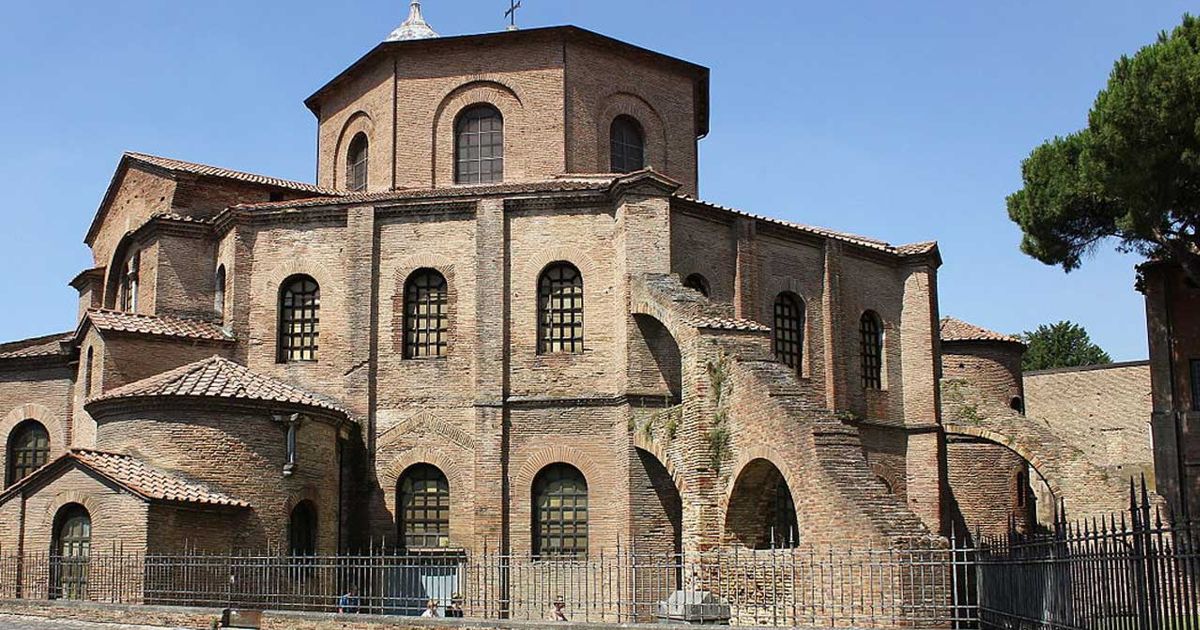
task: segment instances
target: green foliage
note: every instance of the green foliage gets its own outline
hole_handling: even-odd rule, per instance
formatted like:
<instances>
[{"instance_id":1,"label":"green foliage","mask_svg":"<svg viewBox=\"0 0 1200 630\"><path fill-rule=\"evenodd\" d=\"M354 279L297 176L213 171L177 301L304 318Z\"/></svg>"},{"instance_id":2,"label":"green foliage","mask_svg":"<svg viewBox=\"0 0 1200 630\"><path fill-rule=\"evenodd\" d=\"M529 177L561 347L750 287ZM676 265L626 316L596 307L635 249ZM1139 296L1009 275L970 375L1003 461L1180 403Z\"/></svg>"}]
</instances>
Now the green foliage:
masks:
<instances>
[{"instance_id":1,"label":"green foliage","mask_svg":"<svg viewBox=\"0 0 1200 630\"><path fill-rule=\"evenodd\" d=\"M709 448L710 460L715 470L720 471L723 462L729 453L732 440L731 432L728 426L728 415L726 399L726 391L728 379L728 357L723 354L716 359L708 362L707 367L711 390L714 398L716 409L712 421L712 425L706 436Z\"/></svg>"},{"instance_id":2,"label":"green foliage","mask_svg":"<svg viewBox=\"0 0 1200 630\"><path fill-rule=\"evenodd\" d=\"M1067 321L1063 321L1055 324L1041 325L1034 331L1028 331L1019 335L1028 346L1023 359L1022 368L1026 371L1112 363L1111 357L1091 340L1086 330L1080 325Z\"/></svg>"},{"instance_id":3,"label":"green foliage","mask_svg":"<svg viewBox=\"0 0 1200 630\"><path fill-rule=\"evenodd\" d=\"M1124 56L1115 63L1106 88L1099 93L1089 113L1087 128L1064 137L1055 138L1034 149L1022 165L1023 188L1007 197L1008 216L1023 229L1022 251L1043 263L1062 266L1067 272L1079 267L1084 257L1109 237L1118 240L1118 250L1178 261L1193 280L1200 281L1200 47L1200 20L1186 14L1180 26L1130 57Z\"/></svg>"},{"instance_id":4,"label":"green foliage","mask_svg":"<svg viewBox=\"0 0 1200 630\"><path fill-rule=\"evenodd\" d=\"M667 416L664 426L668 441L672 441L675 439L679 425L679 413L672 413Z\"/></svg>"}]
</instances>

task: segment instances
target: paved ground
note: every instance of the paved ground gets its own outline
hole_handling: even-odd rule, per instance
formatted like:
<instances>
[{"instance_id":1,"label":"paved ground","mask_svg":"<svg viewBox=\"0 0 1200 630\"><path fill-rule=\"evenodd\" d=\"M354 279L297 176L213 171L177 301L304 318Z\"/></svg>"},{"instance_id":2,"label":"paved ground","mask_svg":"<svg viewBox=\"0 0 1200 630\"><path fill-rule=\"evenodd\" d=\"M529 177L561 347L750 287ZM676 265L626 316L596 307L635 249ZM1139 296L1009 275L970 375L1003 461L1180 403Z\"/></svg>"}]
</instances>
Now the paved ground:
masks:
<instances>
[{"instance_id":1,"label":"paved ground","mask_svg":"<svg viewBox=\"0 0 1200 630\"><path fill-rule=\"evenodd\" d=\"M132 625L91 623L76 621L57 621L40 618L6 615L0 615L0 630L165 630L160 627L153 627Z\"/></svg>"}]
</instances>

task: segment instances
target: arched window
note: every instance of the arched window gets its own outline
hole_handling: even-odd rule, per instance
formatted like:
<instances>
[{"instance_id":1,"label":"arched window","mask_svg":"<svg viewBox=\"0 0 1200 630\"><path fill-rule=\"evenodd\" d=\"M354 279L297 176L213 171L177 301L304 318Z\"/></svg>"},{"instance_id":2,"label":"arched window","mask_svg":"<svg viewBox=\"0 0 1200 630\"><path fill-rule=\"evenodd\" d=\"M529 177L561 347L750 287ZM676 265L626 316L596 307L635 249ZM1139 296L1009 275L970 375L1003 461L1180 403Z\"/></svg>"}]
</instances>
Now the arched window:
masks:
<instances>
[{"instance_id":1,"label":"arched window","mask_svg":"<svg viewBox=\"0 0 1200 630\"><path fill-rule=\"evenodd\" d=\"M92 526L89 513L82 505L71 504L61 508L55 519L51 552L51 591L50 595L52 599L84 599L87 591L88 575L88 559L90 555L91 532Z\"/></svg>"},{"instance_id":2,"label":"arched window","mask_svg":"<svg viewBox=\"0 0 1200 630\"><path fill-rule=\"evenodd\" d=\"M216 271L214 279L215 292L214 293L214 312L220 315L224 314L226 290L226 271L224 265L219 265Z\"/></svg>"},{"instance_id":3,"label":"arched window","mask_svg":"<svg viewBox=\"0 0 1200 630\"><path fill-rule=\"evenodd\" d=\"M8 470L7 485L12 485L48 463L50 448L48 431L41 423L35 420L26 420L16 426L10 434L7 452Z\"/></svg>"},{"instance_id":4,"label":"arched window","mask_svg":"<svg viewBox=\"0 0 1200 630\"><path fill-rule=\"evenodd\" d=\"M314 504L308 500L304 500L295 506L290 515L288 532L289 544L289 554L296 557L316 555L318 528L317 512Z\"/></svg>"},{"instance_id":5,"label":"arched window","mask_svg":"<svg viewBox=\"0 0 1200 630\"><path fill-rule=\"evenodd\" d=\"M1023 415L1025 412L1025 406L1022 398L1018 396L1014 396L1010 401L1010 407L1015 411Z\"/></svg>"},{"instance_id":6,"label":"arched window","mask_svg":"<svg viewBox=\"0 0 1200 630\"><path fill-rule=\"evenodd\" d=\"M404 358L429 358L446 356L448 337L448 298L447 281L441 273L432 269L422 269L413 273L405 283L404 312Z\"/></svg>"},{"instance_id":7,"label":"arched window","mask_svg":"<svg viewBox=\"0 0 1200 630\"><path fill-rule=\"evenodd\" d=\"M882 325L877 315L871 311L867 311L862 316L860 322L861 354L861 379L863 388L878 390L882 388L882 372L883 338Z\"/></svg>"},{"instance_id":8,"label":"arched window","mask_svg":"<svg viewBox=\"0 0 1200 630\"><path fill-rule=\"evenodd\" d=\"M800 373L802 365L805 318L804 302L797 296L789 292L779 293L775 300L773 309L774 313L774 352L777 359Z\"/></svg>"},{"instance_id":9,"label":"arched window","mask_svg":"<svg viewBox=\"0 0 1200 630\"><path fill-rule=\"evenodd\" d=\"M504 151L503 120L500 112L490 105L478 105L465 110L459 117L455 125L456 153L455 162L456 168L455 183L460 184L492 183L503 181L503 155Z\"/></svg>"},{"instance_id":10,"label":"arched window","mask_svg":"<svg viewBox=\"0 0 1200 630\"><path fill-rule=\"evenodd\" d=\"M120 295L121 310L127 312L135 312L137 307L139 276L140 260L140 252L134 252L127 260L125 267L122 271Z\"/></svg>"},{"instance_id":11,"label":"arched window","mask_svg":"<svg viewBox=\"0 0 1200 630\"><path fill-rule=\"evenodd\" d=\"M539 314L539 353L583 353L583 279L577 268L568 263L560 262L548 266L542 273L539 279L538 308Z\"/></svg>"},{"instance_id":12,"label":"arched window","mask_svg":"<svg viewBox=\"0 0 1200 630\"><path fill-rule=\"evenodd\" d=\"M279 305L278 362L317 361L319 327L320 292L318 283L308 275L297 275L289 278L281 285Z\"/></svg>"},{"instance_id":13,"label":"arched window","mask_svg":"<svg viewBox=\"0 0 1200 630\"><path fill-rule=\"evenodd\" d=\"M785 479L781 475L776 483L770 507L770 512L772 516L770 536L770 549L789 548L798 546L798 521L793 498Z\"/></svg>"},{"instance_id":14,"label":"arched window","mask_svg":"<svg viewBox=\"0 0 1200 630\"><path fill-rule=\"evenodd\" d=\"M404 548L409 549L444 547L448 545L450 514L448 478L437 467L427 464L417 464L407 469L401 477L399 484L398 512L400 516L399 535Z\"/></svg>"},{"instance_id":15,"label":"arched window","mask_svg":"<svg viewBox=\"0 0 1200 630\"><path fill-rule=\"evenodd\" d=\"M1017 507L1024 508L1027 504L1029 489L1028 474L1024 471L1019 471L1016 477L1015 486L1015 502Z\"/></svg>"},{"instance_id":16,"label":"arched window","mask_svg":"<svg viewBox=\"0 0 1200 630\"><path fill-rule=\"evenodd\" d=\"M533 557L586 558L588 546L588 494L587 483L582 473L571 465L559 463L544 468L536 477L533 484Z\"/></svg>"},{"instance_id":17,"label":"arched window","mask_svg":"<svg viewBox=\"0 0 1200 630\"><path fill-rule=\"evenodd\" d=\"M710 297L710 290L708 281L704 276L698 273L691 274L684 280L683 285L700 293L706 297Z\"/></svg>"},{"instance_id":18,"label":"arched window","mask_svg":"<svg viewBox=\"0 0 1200 630\"><path fill-rule=\"evenodd\" d=\"M350 142L347 155L346 178L346 186L349 191L356 192L366 191L367 187L369 156L369 142L365 133L359 132Z\"/></svg>"},{"instance_id":19,"label":"arched window","mask_svg":"<svg viewBox=\"0 0 1200 630\"><path fill-rule=\"evenodd\" d=\"M92 388L94 369L94 354L93 347L89 346L86 355L84 369L84 374L83 397L88 399L92 394Z\"/></svg>"},{"instance_id":20,"label":"arched window","mask_svg":"<svg viewBox=\"0 0 1200 630\"><path fill-rule=\"evenodd\" d=\"M610 161L612 173L626 173L636 171L645 167L644 158L644 132L639 122L631 116L621 115L613 120L610 131Z\"/></svg>"}]
</instances>

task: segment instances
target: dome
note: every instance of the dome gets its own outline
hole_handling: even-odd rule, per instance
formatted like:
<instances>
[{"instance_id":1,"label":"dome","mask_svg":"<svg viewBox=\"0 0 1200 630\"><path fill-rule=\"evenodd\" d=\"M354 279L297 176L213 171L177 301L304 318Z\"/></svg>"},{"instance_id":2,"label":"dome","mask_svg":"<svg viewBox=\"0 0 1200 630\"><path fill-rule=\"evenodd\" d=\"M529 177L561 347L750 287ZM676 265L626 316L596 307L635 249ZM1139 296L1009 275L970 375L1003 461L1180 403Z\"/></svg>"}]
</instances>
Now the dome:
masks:
<instances>
[{"instance_id":1,"label":"dome","mask_svg":"<svg viewBox=\"0 0 1200 630\"><path fill-rule=\"evenodd\" d=\"M409 17L400 26L393 30L385 41L389 42L435 38L439 36L424 19L421 13L421 3L417 0L411 0Z\"/></svg>"}]
</instances>

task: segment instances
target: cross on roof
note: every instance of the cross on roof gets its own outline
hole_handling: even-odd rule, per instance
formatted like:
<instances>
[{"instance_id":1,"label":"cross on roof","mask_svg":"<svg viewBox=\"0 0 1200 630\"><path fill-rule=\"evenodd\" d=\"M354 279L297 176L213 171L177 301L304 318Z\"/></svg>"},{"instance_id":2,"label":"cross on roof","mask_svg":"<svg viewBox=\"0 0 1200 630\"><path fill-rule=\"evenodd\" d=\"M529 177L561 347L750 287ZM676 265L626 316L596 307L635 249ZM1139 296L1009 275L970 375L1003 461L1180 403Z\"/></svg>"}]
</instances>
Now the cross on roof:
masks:
<instances>
[{"instance_id":1,"label":"cross on roof","mask_svg":"<svg viewBox=\"0 0 1200 630\"><path fill-rule=\"evenodd\" d=\"M510 0L510 8L505 13L505 17L509 18L510 24L507 30L517 30L516 21L516 14L518 9L522 8L521 0Z\"/></svg>"}]
</instances>

